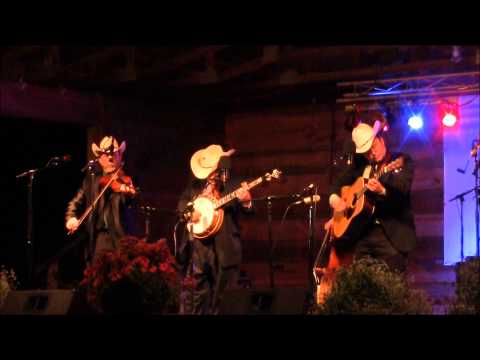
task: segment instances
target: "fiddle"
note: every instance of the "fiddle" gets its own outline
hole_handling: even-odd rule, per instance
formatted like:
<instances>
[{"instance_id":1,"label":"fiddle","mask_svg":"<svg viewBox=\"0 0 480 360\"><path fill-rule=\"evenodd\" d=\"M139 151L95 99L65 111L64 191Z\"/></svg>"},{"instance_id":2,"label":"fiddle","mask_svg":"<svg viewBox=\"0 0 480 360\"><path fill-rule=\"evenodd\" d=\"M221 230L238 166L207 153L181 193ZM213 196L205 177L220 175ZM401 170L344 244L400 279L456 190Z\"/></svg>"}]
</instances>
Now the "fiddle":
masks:
<instances>
[{"instance_id":1,"label":"fiddle","mask_svg":"<svg viewBox=\"0 0 480 360\"><path fill-rule=\"evenodd\" d=\"M136 194L136 191L131 178L124 173L123 169L121 169L117 172L111 173L101 177L99 183L102 188L104 188L108 186L115 192L121 193Z\"/></svg>"},{"instance_id":2,"label":"fiddle","mask_svg":"<svg viewBox=\"0 0 480 360\"><path fill-rule=\"evenodd\" d=\"M68 235L73 234L90 214L92 212L100 198L102 197L105 192L107 188L111 188L115 192L125 193L136 194L136 191L133 185L132 181L130 177L126 176L122 169L122 165L118 169L113 172L102 177L100 180L101 191L100 192L92 203L85 211L80 218L76 227L69 230Z\"/></svg>"}]
</instances>

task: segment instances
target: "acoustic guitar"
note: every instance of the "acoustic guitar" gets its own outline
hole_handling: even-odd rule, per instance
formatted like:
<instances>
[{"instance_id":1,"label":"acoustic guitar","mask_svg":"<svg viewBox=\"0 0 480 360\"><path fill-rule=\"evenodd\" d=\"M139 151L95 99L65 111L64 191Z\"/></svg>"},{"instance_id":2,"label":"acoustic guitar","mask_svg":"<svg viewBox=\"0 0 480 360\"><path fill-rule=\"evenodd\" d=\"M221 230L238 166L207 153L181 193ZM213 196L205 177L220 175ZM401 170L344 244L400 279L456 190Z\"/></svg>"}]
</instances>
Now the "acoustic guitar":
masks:
<instances>
[{"instance_id":1,"label":"acoustic guitar","mask_svg":"<svg viewBox=\"0 0 480 360\"><path fill-rule=\"evenodd\" d=\"M187 228L194 238L199 239L204 239L215 235L219 230L223 222L224 214L222 207L237 198L239 191L244 188L239 188L219 199L209 196L199 195L193 202L193 211L198 211L201 215L200 219L196 223L189 221L187 224ZM280 170L274 169L271 173L267 173L263 176L258 178L247 184L248 190L264 182L269 182L273 179L279 179L282 173Z\"/></svg>"},{"instance_id":2,"label":"acoustic guitar","mask_svg":"<svg viewBox=\"0 0 480 360\"><path fill-rule=\"evenodd\" d=\"M358 235L362 233L366 225L370 222L375 210L375 204L365 197L365 193L368 189L366 185L369 179L360 176L351 186L344 186L341 190L341 198L346 202L346 209L341 212L333 212L332 226L334 239L354 240ZM385 174L393 171L396 173L402 170L404 162L403 157L400 157L377 170L370 178L378 179Z\"/></svg>"}]
</instances>

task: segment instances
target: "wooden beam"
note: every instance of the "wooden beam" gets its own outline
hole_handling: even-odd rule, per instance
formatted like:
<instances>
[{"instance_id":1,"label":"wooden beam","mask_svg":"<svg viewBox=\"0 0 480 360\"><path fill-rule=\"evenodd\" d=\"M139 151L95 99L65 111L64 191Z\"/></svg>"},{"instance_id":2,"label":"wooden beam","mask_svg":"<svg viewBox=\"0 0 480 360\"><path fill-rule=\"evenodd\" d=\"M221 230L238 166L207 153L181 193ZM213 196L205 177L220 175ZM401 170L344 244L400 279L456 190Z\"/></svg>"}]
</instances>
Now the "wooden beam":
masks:
<instances>
[{"instance_id":1,"label":"wooden beam","mask_svg":"<svg viewBox=\"0 0 480 360\"><path fill-rule=\"evenodd\" d=\"M24 56L29 55L33 53L39 52L49 47L45 46L22 46L20 47L13 47L9 50L3 55L3 61L7 62L12 60L13 59L17 59Z\"/></svg>"},{"instance_id":2,"label":"wooden beam","mask_svg":"<svg viewBox=\"0 0 480 360\"><path fill-rule=\"evenodd\" d=\"M113 56L120 54L129 54L131 50L131 47L121 46L113 46L115 47L110 47L100 51L95 52L89 55L82 58L78 61L64 66L62 70L68 70L87 63L97 63L107 61Z\"/></svg>"},{"instance_id":3,"label":"wooden beam","mask_svg":"<svg viewBox=\"0 0 480 360\"><path fill-rule=\"evenodd\" d=\"M221 81L226 81L240 76L249 73L253 73L261 69L270 64L276 63L279 59L279 46L265 46L263 49L263 53L262 57L253 60L232 68L226 70L220 75Z\"/></svg>"},{"instance_id":4,"label":"wooden beam","mask_svg":"<svg viewBox=\"0 0 480 360\"><path fill-rule=\"evenodd\" d=\"M230 68L219 73L215 70L217 74L214 81L210 83L217 83L227 81L242 76L242 75L254 73L260 70L266 66L277 62L279 58L279 46L274 45L274 46L264 46L262 56L255 59ZM198 84L203 72L193 74L191 77L184 79L172 82L168 84L173 86ZM207 69L207 71L212 71L212 69Z\"/></svg>"},{"instance_id":5,"label":"wooden beam","mask_svg":"<svg viewBox=\"0 0 480 360\"><path fill-rule=\"evenodd\" d=\"M436 60L432 61L427 61L413 62L405 64L382 66L373 66L366 68L352 69L337 71L310 73L302 75L298 75L297 79L291 80L290 85L295 85L324 82L355 79L362 78L376 78L388 73L393 73L410 71L429 70L451 66L452 68L454 66L450 60ZM276 87L282 85L281 76L280 78L255 83L251 86L256 89ZM464 59L463 64L475 65L475 57Z\"/></svg>"},{"instance_id":6,"label":"wooden beam","mask_svg":"<svg viewBox=\"0 0 480 360\"><path fill-rule=\"evenodd\" d=\"M16 80L12 74L12 68L17 68L22 66L26 62L19 61L19 58L25 57L42 51L49 47L43 46L22 46L20 47L12 47L6 50L2 57L2 64L1 75L4 80Z\"/></svg>"},{"instance_id":7,"label":"wooden beam","mask_svg":"<svg viewBox=\"0 0 480 360\"><path fill-rule=\"evenodd\" d=\"M314 61L318 59L332 58L348 54L354 54L363 52L372 53L388 50L397 50L397 46L344 46L316 47L301 49L291 49L280 54L280 46L272 45L274 46L265 46L263 56L253 60L228 69L219 74L219 82L227 81L238 77L242 75L254 73L271 64L276 63L280 65L290 64L294 64L300 61ZM296 74L296 70L292 69L280 75L278 80L279 84L291 84L300 81ZM193 77L172 82L169 85L177 86L198 84L198 73L191 76Z\"/></svg>"},{"instance_id":8,"label":"wooden beam","mask_svg":"<svg viewBox=\"0 0 480 360\"><path fill-rule=\"evenodd\" d=\"M229 45L215 45L211 46L206 46L197 48L185 54L183 54L171 59L162 59L158 61L148 70L142 72L142 77L145 78L161 74L178 69L187 64L193 61L206 57L210 56L216 52L221 50L227 47Z\"/></svg>"}]
</instances>

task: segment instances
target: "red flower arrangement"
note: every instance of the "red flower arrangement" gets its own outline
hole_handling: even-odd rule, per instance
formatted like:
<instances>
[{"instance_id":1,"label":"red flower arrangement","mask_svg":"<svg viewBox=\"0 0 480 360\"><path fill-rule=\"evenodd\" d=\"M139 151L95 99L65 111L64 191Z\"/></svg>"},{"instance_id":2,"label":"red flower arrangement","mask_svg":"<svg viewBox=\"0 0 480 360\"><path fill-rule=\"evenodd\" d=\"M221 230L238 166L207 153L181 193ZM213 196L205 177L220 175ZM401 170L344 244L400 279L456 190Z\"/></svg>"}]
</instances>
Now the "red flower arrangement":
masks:
<instances>
[{"instance_id":1,"label":"red flower arrangement","mask_svg":"<svg viewBox=\"0 0 480 360\"><path fill-rule=\"evenodd\" d=\"M86 288L87 301L101 311L108 312L107 306L111 307L112 303L119 305L123 300L123 306L131 306L133 303L125 304L126 299L137 295L135 306L159 309L176 306L178 299L179 278L175 265L175 259L171 254L165 240L161 239L155 243L148 243L135 237L129 236L121 240L119 249L113 252L108 252L99 257L95 263L85 269L83 280L80 285Z\"/></svg>"}]
</instances>

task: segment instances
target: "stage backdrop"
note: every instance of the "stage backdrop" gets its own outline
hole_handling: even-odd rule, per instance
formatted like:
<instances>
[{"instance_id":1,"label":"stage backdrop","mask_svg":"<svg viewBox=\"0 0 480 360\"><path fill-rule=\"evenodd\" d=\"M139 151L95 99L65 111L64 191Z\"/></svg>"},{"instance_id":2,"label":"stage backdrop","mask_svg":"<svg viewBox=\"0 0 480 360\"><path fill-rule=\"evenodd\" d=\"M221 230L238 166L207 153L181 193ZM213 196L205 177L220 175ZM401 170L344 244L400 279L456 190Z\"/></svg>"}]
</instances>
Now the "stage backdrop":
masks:
<instances>
[{"instance_id":1,"label":"stage backdrop","mask_svg":"<svg viewBox=\"0 0 480 360\"><path fill-rule=\"evenodd\" d=\"M480 138L480 110L479 96L464 96L458 98L460 106L458 124L451 131L443 130L444 154L444 265L451 265L461 261L461 240L460 201L448 201L459 194L474 188L476 180L472 174L475 168L474 160L470 155L473 140ZM475 203L474 192L464 196L464 242L463 251L464 257L476 255ZM465 170L464 174L456 169Z\"/></svg>"}]
</instances>

